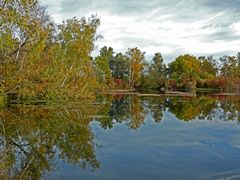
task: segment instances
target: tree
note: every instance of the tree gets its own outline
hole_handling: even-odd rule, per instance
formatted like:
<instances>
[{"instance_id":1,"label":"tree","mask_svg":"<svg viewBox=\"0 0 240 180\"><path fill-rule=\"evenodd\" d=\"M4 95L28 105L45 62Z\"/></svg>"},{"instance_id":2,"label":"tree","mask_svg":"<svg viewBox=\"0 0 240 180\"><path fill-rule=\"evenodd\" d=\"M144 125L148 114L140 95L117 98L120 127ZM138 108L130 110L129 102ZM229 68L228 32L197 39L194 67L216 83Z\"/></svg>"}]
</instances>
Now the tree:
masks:
<instances>
[{"instance_id":1,"label":"tree","mask_svg":"<svg viewBox=\"0 0 240 180\"><path fill-rule=\"evenodd\" d=\"M110 62L113 61L114 55L113 49L111 47L107 48L105 45L100 51L100 55L96 57L95 61L98 74L99 81L104 85L108 85L109 86L112 82L111 78L112 79L110 67Z\"/></svg>"},{"instance_id":2,"label":"tree","mask_svg":"<svg viewBox=\"0 0 240 180\"><path fill-rule=\"evenodd\" d=\"M75 96L87 97L92 96L97 86L96 76L92 61L91 54L94 49L94 42L98 37L96 34L96 30L99 25L99 19L93 16L87 20L83 18L79 20L76 18L69 19L59 26L60 31L57 37L58 46L55 49L55 62L49 68L55 71L51 73L55 73L56 69L57 70L56 74L58 78L56 82L56 94L60 87L61 91L60 92Z\"/></svg>"},{"instance_id":3,"label":"tree","mask_svg":"<svg viewBox=\"0 0 240 180\"><path fill-rule=\"evenodd\" d=\"M221 76L223 76L225 81L226 90L229 91L229 89L238 89L239 87L238 85L240 81L239 81L238 77L239 77L238 55L236 56L227 56L227 55L219 58L219 59L221 63L220 72Z\"/></svg>"},{"instance_id":4,"label":"tree","mask_svg":"<svg viewBox=\"0 0 240 180\"><path fill-rule=\"evenodd\" d=\"M184 86L186 89L186 86L189 86L190 90L191 89L196 87L196 81L199 77L200 69L200 63L196 57L188 54L184 55L182 55L176 58L176 60L169 64L170 77L174 79L180 86Z\"/></svg>"},{"instance_id":5,"label":"tree","mask_svg":"<svg viewBox=\"0 0 240 180\"><path fill-rule=\"evenodd\" d=\"M238 61L237 57L235 56L229 56L225 55L227 56L223 56L219 58L219 59L221 63L221 67L220 72L222 76L227 77L231 77L235 76L235 72L237 67Z\"/></svg>"},{"instance_id":6,"label":"tree","mask_svg":"<svg viewBox=\"0 0 240 180\"><path fill-rule=\"evenodd\" d=\"M236 75L239 79L240 77L240 52L238 52L236 56L237 58L237 66Z\"/></svg>"},{"instance_id":7,"label":"tree","mask_svg":"<svg viewBox=\"0 0 240 180\"><path fill-rule=\"evenodd\" d=\"M200 61L201 70L200 75L201 78L206 79L211 79L215 78L218 72L218 68L216 62L216 61L212 56L204 57L206 56L202 56L197 59Z\"/></svg>"},{"instance_id":8,"label":"tree","mask_svg":"<svg viewBox=\"0 0 240 180\"><path fill-rule=\"evenodd\" d=\"M54 30L54 26L49 17L46 13L46 8L39 5L37 1L33 0L26 0L22 1L12 0L1 1L0 8L0 68L1 74L0 81L0 85L4 93L16 92L20 93L26 90L30 90L24 93L32 94L32 89L36 89L35 87L31 88L28 87L33 86L32 82L28 80L30 79L34 81L35 77L28 78L32 75L37 76L36 74L39 73L38 69L42 66L45 59L43 58L46 54L48 46L51 42L48 39L52 39L52 35Z\"/></svg>"},{"instance_id":9,"label":"tree","mask_svg":"<svg viewBox=\"0 0 240 180\"><path fill-rule=\"evenodd\" d=\"M121 53L117 53L115 57L114 55L114 58L111 58L110 61L110 67L112 75L112 77L116 78L117 79L121 79L127 81L129 76L129 58L125 55Z\"/></svg>"},{"instance_id":10,"label":"tree","mask_svg":"<svg viewBox=\"0 0 240 180\"><path fill-rule=\"evenodd\" d=\"M165 83L166 73L166 64L165 66L163 58L161 54L162 53L155 53L155 54L149 67L148 72L149 76L153 79L153 85L151 85L155 88L159 88L164 87Z\"/></svg>"},{"instance_id":11,"label":"tree","mask_svg":"<svg viewBox=\"0 0 240 180\"><path fill-rule=\"evenodd\" d=\"M132 87L136 87L140 86L140 81L142 72L144 68L145 55L144 55L145 53L140 51L137 47L135 48L129 48L126 54L129 59L130 63L129 72L129 85L132 89Z\"/></svg>"},{"instance_id":12,"label":"tree","mask_svg":"<svg viewBox=\"0 0 240 180\"><path fill-rule=\"evenodd\" d=\"M94 48L94 43L97 38L96 30L99 25L99 20L96 16L92 16L87 20L83 18L79 20L75 18L70 19L57 26L52 22L46 12L46 8L41 6L37 0L5 0L0 2L0 69L1 73L0 78L0 93L5 95L14 94L20 97L28 97L41 98L69 96L86 97L92 97L97 85L91 57L90 55Z\"/></svg>"},{"instance_id":13,"label":"tree","mask_svg":"<svg viewBox=\"0 0 240 180\"><path fill-rule=\"evenodd\" d=\"M240 52L238 52L236 56L237 58L237 63L240 68Z\"/></svg>"}]
</instances>

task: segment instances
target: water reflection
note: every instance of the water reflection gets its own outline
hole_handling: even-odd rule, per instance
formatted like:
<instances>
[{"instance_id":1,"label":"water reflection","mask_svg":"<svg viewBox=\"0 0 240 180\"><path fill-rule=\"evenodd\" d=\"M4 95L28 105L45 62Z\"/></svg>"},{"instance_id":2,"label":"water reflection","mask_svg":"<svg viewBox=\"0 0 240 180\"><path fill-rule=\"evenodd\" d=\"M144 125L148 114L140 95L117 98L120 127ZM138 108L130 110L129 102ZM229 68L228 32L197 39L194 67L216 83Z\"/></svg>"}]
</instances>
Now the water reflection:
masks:
<instances>
[{"instance_id":1,"label":"water reflection","mask_svg":"<svg viewBox=\"0 0 240 180\"><path fill-rule=\"evenodd\" d=\"M40 105L36 106L24 105L11 105L0 109L0 178L27 178L38 179L45 176L45 172L55 171L59 158L70 164L77 165L82 168L98 169L101 165L96 156L96 148L99 148L98 144L94 143L94 134L91 128L90 122L94 121L98 122L103 129L111 129L117 124L123 124L132 129L137 130L144 124L146 117L150 117L157 123L163 122L164 112L168 112L172 114L179 120L187 122L197 120L206 120L211 121L215 119L219 119L223 121L231 121L240 122L240 96L215 96L185 97L150 97L140 98L136 96L123 96L119 95L117 96L99 97L98 101L94 102L90 101L85 101L78 103L69 103L54 105Z\"/></svg>"},{"instance_id":2,"label":"water reflection","mask_svg":"<svg viewBox=\"0 0 240 180\"><path fill-rule=\"evenodd\" d=\"M1 122L0 136L1 144L0 148L1 154L0 160L1 168L1 178L8 177L15 179L23 177L28 177L32 179L38 179L43 176L45 171L50 171L54 170L54 166L57 158L63 159L69 163L78 165L84 168L88 166L95 168L99 168L99 163L96 158L93 141L93 135L89 123L91 120L91 115L96 113L96 109L89 103L84 103L84 104L43 107L21 107L15 106L3 109L0 110Z\"/></svg>"}]
</instances>

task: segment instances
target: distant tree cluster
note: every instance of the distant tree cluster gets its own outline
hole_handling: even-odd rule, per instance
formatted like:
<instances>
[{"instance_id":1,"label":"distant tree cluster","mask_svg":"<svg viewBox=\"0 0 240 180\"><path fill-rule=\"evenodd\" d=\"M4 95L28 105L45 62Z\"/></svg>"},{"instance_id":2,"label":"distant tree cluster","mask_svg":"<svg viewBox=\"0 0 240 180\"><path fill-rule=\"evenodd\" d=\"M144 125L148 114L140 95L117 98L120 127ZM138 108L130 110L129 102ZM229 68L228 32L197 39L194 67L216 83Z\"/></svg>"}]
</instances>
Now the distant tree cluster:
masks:
<instances>
[{"instance_id":1,"label":"distant tree cluster","mask_svg":"<svg viewBox=\"0 0 240 180\"><path fill-rule=\"evenodd\" d=\"M103 47L100 51L100 55L96 58L96 62L101 61L97 66L101 79L105 77L104 81L108 87L120 87L118 81L125 85L125 87L132 88L153 89L165 91L166 90L193 90L197 88L208 88L226 91L235 90L239 90L240 86L240 52L235 56L223 56L218 59L214 59L212 55L207 57L203 56L197 57L188 54L179 56L175 60L168 64L165 63L161 53L157 52L149 63L145 59L144 53L137 48L129 49L125 54L119 53L114 56L114 52L112 48ZM104 69L106 70L103 70L101 64L105 64Z\"/></svg>"},{"instance_id":2,"label":"distant tree cluster","mask_svg":"<svg viewBox=\"0 0 240 180\"><path fill-rule=\"evenodd\" d=\"M197 57L190 55L181 55L169 64L165 64L161 53L156 53L149 64L145 58L145 53L137 48L129 48L126 53L115 53L112 47L103 47L100 51L100 55L94 58L91 55L95 48L94 43L99 37L96 32L100 23L99 19L95 16L79 19L75 18L69 19L58 25L54 23L46 12L46 8L39 5L38 0L2 0L0 6L0 95L14 95L15 97L24 99L30 97L40 98L79 97L92 98L100 90L109 88L152 89L162 90L171 89L180 89L211 88L229 91L230 90L239 90L240 78L240 52L235 56L224 56L216 60L212 56L206 57Z\"/></svg>"},{"instance_id":3,"label":"distant tree cluster","mask_svg":"<svg viewBox=\"0 0 240 180\"><path fill-rule=\"evenodd\" d=\"M206 57L204 56L198 57L198 58L194 56L188 55L179 56L176 60L169 64L168 69L169 67L169 75L171 83L170 86L172 88L183 88L187 89L202 88L210 88L222 90L226 91L233 90L239 90L240 80L240 61L239 57L240 53L235 56L225 56L218 58L220 59L215 59L211 56Z\"/></svg>"},{"instance_id":4,"label":"distant tree cluster","mask_svg":"<svg viewBox=\"0 0 240 180\"><path fill-rule=\"evenodd\" d=\"M143 52L142 52L137 48L129 48L127 52L124 54L120 53L114 54L116 53L112 50L114 49L110 47L109 48L105 46L100 51L100 55L95 58L96 70L97 68L98 75L98 79L103 86L109 88L127 88L140 87L141 83L141 77L146 63L145 62L145 56Z\"/></svg>"}]
</instances>

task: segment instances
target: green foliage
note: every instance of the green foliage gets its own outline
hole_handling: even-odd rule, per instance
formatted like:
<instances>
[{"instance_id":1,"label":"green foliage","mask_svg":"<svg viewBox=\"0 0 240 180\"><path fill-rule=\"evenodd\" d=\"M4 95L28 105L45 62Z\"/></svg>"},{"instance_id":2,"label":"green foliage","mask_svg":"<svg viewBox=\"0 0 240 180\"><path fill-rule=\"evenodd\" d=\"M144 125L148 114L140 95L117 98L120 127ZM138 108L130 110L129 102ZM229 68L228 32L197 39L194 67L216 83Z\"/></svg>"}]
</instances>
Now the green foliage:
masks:
<instances>
[{"instance_id":1,"label":"green foliage","mask_svg":"<svg viewBox=\"0 0 240 180\"><path fill-rule=\"evenodd\" d=\"M240 78L240 52L238 52L237 56L236 54L237 59L237 63L236 72L235 71L236 76Z\"/></svg>"},{"instance_id":2,"label":"green foliage","mask_svg":"<svg viewBox=\"0 0 240 180\"><path fill-rule=\"evenodd\" d=\"M191 80L195 80L198 79L200 70L200 64L196 57L186 54L188 55L183 55L176 58L176 60L169 64L170 72L171 77L177 80L178 81L185 79Z\"/></svg>"},{"instance_id":3,"label":"green foliage","mask_svg":"<svg viewBox=\"0 0 240 180\"><path fill-rule=\"evenodd\" d=\"M239 112L240 110L240 96L215 96L181 97L142 97L127 95L113 95L109 97L105 96L100 97L97 101L89 100L83 100L80 102L66 102L51 104L53 102L45 101L41 103L35 102L31 104L12 105L4 108L0 108L0 140L1 144L0 149L0 179L40 179L45 178L46 173L53 171L58 167L57 162L64 161L71 165L78 166L81 168L91 168L93 171L101 166L101 162L98 161L96 150L101 151L99 144L95 141L95 132L92 128L94 124L99 128L98 124L104 129L110 129L116 127L116 124L126 125L130 130L139 130L139 128L144 127L145 122L151 120L157 123L161 123L162 119L167 120L164 115L166 111L174 116L180 121L208 120L209 121L216 119L223 121L233 121L239 124L240 120Z\"/></svg>"},{"instance_id":4,"label":"green foliage","mask_svg":"<svg viewBox=\"0 0 240 180\"><path fill-rule=\"evenodd\" d=\"M0 3L0 69L1 73L0 78L0 88L3 94L14 94L21 98L27 97L44 98L69 97L73 96L78 97L93 97L96 89L98 86L92 60L90 55L94 48L94 42L97 38L96 34L96 30L99 25L99 19L93 16L87 20L83 18L79 20L75 18L70 19L57 26L52 22L46 12L46 8L40 6L37 0L23 0L19 1L15 0L12 1L6 0Z\"/></svg>"},{"instance_id":5,"label":"green foliage","mask_svg":"<svg viewBox=\"0 0 240 180\"><path fill-rule=\"evenodd\" d=\"M130 87L136 87L140 86L140 82L141 76L143 72L144 68L145 55L144 55L145 53L140 51L138 48L129 48L126 54L129 59L130 63L129 79L129 83Z\"/></svg>"},{"instance_id":6,"label":"green foliage","mask_svg":"<svg viewBox=\"0 0 240 180\"><path fill-rule=\"evenodd\" d=\"M239 57L239 53L235 56L223 56L219 58L219 59L221 63L220 70L220 75L225 78L224 79L225 82L223 87L224 87L226 91L232 90L234 89L239 90L240 88L239 86L240 82L240 73Z\"/></svg>"},{"instance_id":7,"label":"green foliage","mask_svg":"<svg viewBox=\"0 0 240 180\"><path fill-rule=\"evenodd\" d=\"M205 56L202 56L197 59L200 61L201 70L200 74L200 78L205 79L212 79L216 77L218 70L217 66L216 61L212 56L210 56L206 58Z\"/></svg>"},{"instance_id":8,"label":"green foliage","mask_svg":"<svg viewBox=\"0 0 240 180\"><path fill-rule=\"evenodd\" d=\"M111 87L112 79L110 67L110 61L112 61L114 57L114 53L112 48L111 47L107 48L105 45L100 51L100 55L95 58L95 61L97 69L97 75L100 82L102 84L105 86L107 86Z\"/></svg>"},{"instance_id":9,"label":"green foliage","mask_svg":"<svg viewBox=\"0 0 240 180\"><path fill-rule=\"evenodd\" d=\"M238 72L239 64L239 60L238 58L240 57L234 56L222 56L224 57L220 57L221 66L220 71L221 75L225 77L230 77L239 76Z\"/></svg>"},{"instance_id":10,"label":"green foliage","mask_svg":"<svg viewBox=\"0 0 240 180\"><path fill-rule=\"evenodd\" d=\"M112 77L116 78L117 79L121 79L127 81L128 81L129 73L129 60L127 56L121 53L117 53L115 57L111 59L110 60L110 68L112 73Z\"/></svg>"},{"instance_id":11,"label":"green foliage","mask_svg":"<svg viewBox=\"0 0 240 180\"><path fill-rule=\"evenodd\" d=\"M6 101L5 97L4 96L0 96L0 107L5 105Z\"/></svg>"},{"instance_id":12,"label":"green foliage","mask_svg":"<svg viewBox=\"0 0 240 180\"><path fill-rule=\"evenodd\" d=\"M165 87L166 75L166 64L165 66L163 58L161 54L162 53L155 53L155 54L150 65L148 69L148 73L145 77L145 86L154 89L160 89L161 87Z\"/></svg>"},{"instance_id":13,"label":"green foliage","mask_svg":"<svg viewBox=\"0 0 240 180\"><path fill-rule=\"evenodd\" d=\"M190 55L186 54L188 55L183 55L176 58L176 60L169 64L170 74L170 78L172 78L181 86L185 86L186 81L187 82L196 82L197 79L199 79L200 69L200 63L196 57L191 55ZM192 86L192 88L195 88L195 83Z\"/></svg>"},{"instance_id":14,"label":"green foliage","mask_svg":"<svg viewBox=\"0 0 240 180\"><path fill-rule=\"evenodd\" d=\"M100 22L96 16L92 16L88 19L84 18L79 19L75 18L69 19L58 25L53 22L47 13L46 8L40 5L37 0L2 0L0 6L0 95L12 95L18 99L24 99L33 98L37 99L72 98L93 98L98 90L102 88L150 88L159 90L169 86L187 89L194 89L196 85L201 86L217 87L226 90L232 89L239 90L240 72L240 52L235 56L224 56L219 59L219 62L212 57L201 57L197 58L188 54L177 57L167 68L160 52L155 54L147 69L145 58L145 53L141 52L138 48L129 48L125 54L121 53L115 54L113 48L104 46L100 51L100 55L95 58L90 56L95 48L94 43L99 37L96 32ZM223 76L224 82L221 81Z\"/></svg>"},{"instance_id":15,"label":"green foliage","mask_svg":"<svg viewBox=\"0 0 240 180\"><path fill-rule=\"evenodd\" d=\"M6 179L1 176L5 175L7 179L39 179L43 178L45 172L54 170L55 162L56 157L57 157L69 163L83 168L90 167L93 169L99 168L100 164L96 157L95 150L96 146L94 142L94 135L89 125L92 119L90 116L97 113L97 108L92 106L92 101L83 101L79 104L62 104L49 106L31 106L31 109L27 106L16 106L9 109L0 108L0 122L1 126L0 131L1 140L0 155L0 169L1 167L0 179Z\"/></svg>"},{"instance_id":16,"label":"green foliage","mask_svg":"<svg viewBox=\"0 0 240 180\"><path fill-rule=\"evenodd\" d=\"M93 63L90 55L94 48L94 42L96 39L95 33L97 28L99 24L99 20L93 15L87 22L85 18L79 20L75 18L68 20L59 26L60 32L57 37L58 45L56 48L56 65L59 69L56 71L58 79L56 85L56 90L60 88L65 93L72 94L70 95L74 96L78 95L84 97L92 96L97 86L96 74L93 67Z\"/></svg>"}]
</instances>

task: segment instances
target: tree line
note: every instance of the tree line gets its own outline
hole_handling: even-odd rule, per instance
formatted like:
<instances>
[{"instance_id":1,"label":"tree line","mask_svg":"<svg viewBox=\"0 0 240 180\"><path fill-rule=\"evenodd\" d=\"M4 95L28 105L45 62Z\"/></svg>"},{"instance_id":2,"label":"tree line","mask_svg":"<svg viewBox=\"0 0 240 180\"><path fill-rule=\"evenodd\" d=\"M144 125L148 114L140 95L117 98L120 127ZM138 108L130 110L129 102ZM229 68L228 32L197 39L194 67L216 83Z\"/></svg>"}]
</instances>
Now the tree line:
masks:
<instances>
[{"instance_id":1,"label":"tree line","mask_svg":"<svg viewBox=\"0 0 240 180\"><path fill-rule=\"evenodd\" d=\"M50 99L55 98L80 97L91 98L95 96L96 92L106 89L116 88L145 89L192 89L196 87L205 87L216 88L225 90L238 89L240 70L240 56L239 52L236 56L223 56L217 61L212 57L196 57L189 55L180 56L170 64L166 65L160 53L156 53L151 62L147 63L144 52L137 48L129 48L126 53L115 53L112 47L103 47L97 57L93 57L92 53L95 49L95 41L102 37L96 33L101 21L95 16L78 19L75 17L67 20L58 25L52 21L45 7L41 6L37 0L1 0L0 5L0 95L10 95L14 96L18 99L23 99L31 97Z\"/></svg>"},{"instance_id":2,"label":"tree line","mask_svg":"<svg viewBox=\"0 0 240 180\"><path fill-rule=\"evenodd\" d=\"M212 56L201 56L197 57L192 55L187 54L178 56L175 60L168 64L164 60L163 55L159 52L155 53L151 61L150 62L145 59L145 53L137 48L129 48L125 54L119 53L115 54L112 47L103 47L100 51L100 55L95 58L96 65L99 75L98 75L100 82L108 87L119 88L153 89L161 91L172 90L193 90L197 88L208 88L225 91L238 91L240 87L240 53L234 56L223 56L217 59Z\"/></svg>"}]
</instances>

